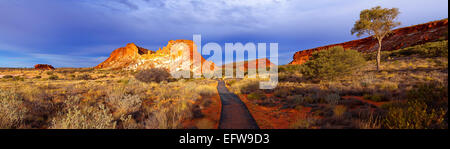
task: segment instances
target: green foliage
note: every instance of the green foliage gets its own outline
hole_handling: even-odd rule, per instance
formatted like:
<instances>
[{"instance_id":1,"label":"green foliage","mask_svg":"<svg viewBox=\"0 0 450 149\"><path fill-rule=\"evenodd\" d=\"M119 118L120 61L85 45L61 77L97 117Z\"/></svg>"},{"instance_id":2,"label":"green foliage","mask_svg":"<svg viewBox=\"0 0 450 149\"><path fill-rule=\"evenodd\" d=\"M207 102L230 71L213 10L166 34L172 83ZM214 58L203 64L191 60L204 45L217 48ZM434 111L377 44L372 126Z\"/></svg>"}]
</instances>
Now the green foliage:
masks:
<instances>
[{"instance_id":1,"label":"green foliage","mask_svg":"<svg viewBox=\"0 0 450 149\"><path fill-rule=\"evenodd\" d=\"M400 103L394 104L389 106L385 106L388 111L383 121L383 127L391 129L447 129L449 125L445 121L446 110L442 109L433 109L428 107L424 102L416 101L410 101L404 104Z\"/></svg>"},{"instance_id":2,"label":"green foliage","mask_svg":"<svg viewBox=\"0 0 450 149\"><path fill-rule=\"evenodd\" d=\"M408 92L408 99L413 100L417 100L423 102L424 102L429 106L433 107L434 108L447 107L448 109L448 87L447 87L440 83L436 82L431 82L429 83L425 83L416 85L413 89Z\"/></svg>"},{"instance_id":3,"label":"green foliage","mask_svg":"<svg viewBox=\"0 0 450 149\"><path fill-rule=\"evenodd\" d=\"M388 100L383 96L383 95L375 93L376 94L364 94L363 98L369 100L377 102L386 101Z\"/></svg>"},{"instance_id":4,"label":"green foliage","mask_svg":"<svg viewBox=\"0 0 450 149\"><path fill-rule=\"evenodd\" d=\"M360 15L360 19L355 22L354 26L351 31L352 34L358 33L357 34L358 37L364 35L364 34L368 34L375 37L379 40L380 40L385 37L388 33L390 33L392 29L400 25L400 22L395 22L395 20L400 12L399 12L398 8L394 8L390 9L386 8L382 8L379 6L361 11Z\"/></svg>"},{"instance_id":5,"label":"green foliage","mask_svg":"<svg viewBox=\"0 0 450 149\"><path fill-rule=\"evenodd\" d=\"M403 57L416 56L425 58L430 57L448 57L448 40L444 40L446 41L429 42L424 44L408 47L402 49L391 51L383 51L382 56L381 54L381 59L385 60L391 58L399 57ZM365 57L369 60L374 60L376 57L376 52L373 52L365 54Z\"/></svg>"},{"instance_id":6,"label":"green foliage","mask_svg":"<svg viewBox=\"0 0 450 149\"><path fill-rule=\"evenodd\" d=\"M277 88L274 92L274 96L284 98L290 95L290 89L288 88Z\"/></svg>"},{"instance_id":7,"label":"green foliage","mask_svg":"<svg viewBox=\"0 0 450 149\"><path fill-rule=\"evenodd\" d=\"M421 57L448 57L448 40L444 41L432 42L430 42L420 45L409 47L391 52L390 51L389 56L394 57L409 56L413 55L417 55Z\"/></svg>"},{"instance_id":8,"label":"green foliage","mask_svg":"<svg viewBox=\"0 0 450 149\"><path fill-rule=\"evenodd\" d=\"M264 92L260 91L257 91L253 92L249 94L248 94L247 98L251 100L263 100L267 98Z\"/></svg>"},{"instance_id":9,"label":"green foliage","mask_svg":"<svg viewBox=\"0 0 450 149\"><path fill-rule=\"evenodd\" d=\"M146 83L155 82L159 83L160 82L170 80L168 79L172 76L171 75L167 70L160 68L151 68L153 69L144 70L139 72L135 74L135 78L140 81Z\"/></svg>"},{"instance_id":10,"label":"green foliage","mask_svg":"<svg viewBox=\"0 0 450 149\"><path fill-rule=\"evenodd\" d=\"M319 79L332 80L338 77L351 74L356 70L365 64L366 62L362 55L358 51L352 50L346 50L342 47L338 46L339 47L332 47L327 50L323 50L313 53L309 60L302 66L300 70L304 77L311 79Z\"/></svg>"},{"instance_id":11,"label":"green foliage","mask_svg":"<svg viewBox=\"0 0 450 149\"><path fill-rule=\"evenodd\" d=\"M279 66L278 67L278 71L281 73L293 73L298 72L299 69L300 71L301 65L281 65Z\"/></svg>"}]
</instances>

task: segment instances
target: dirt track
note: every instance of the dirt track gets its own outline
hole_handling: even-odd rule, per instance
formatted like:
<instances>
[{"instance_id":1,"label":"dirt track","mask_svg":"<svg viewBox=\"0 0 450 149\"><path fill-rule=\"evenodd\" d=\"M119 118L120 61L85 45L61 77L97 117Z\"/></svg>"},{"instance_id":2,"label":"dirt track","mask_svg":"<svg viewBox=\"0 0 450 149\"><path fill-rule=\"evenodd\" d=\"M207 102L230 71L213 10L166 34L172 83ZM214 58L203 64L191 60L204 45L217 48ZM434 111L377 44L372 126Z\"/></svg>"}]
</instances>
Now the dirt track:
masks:
<instances>
[{"instance_id":1,"label":"dirt track","mask_svg":"<svg viewBox=\"0 0 450 149\"><path fill-rule=\"evenodd\" d=\"M222 105L221 117L220 120L219 125L219 129L259 129L259 128L257 124L252 116L249 112L245 104L240 100L238 96L228 91L228 90L225 85L224 81L219 81L218 86L217 88L221 99Z\"/></svg>"}]
</instances>

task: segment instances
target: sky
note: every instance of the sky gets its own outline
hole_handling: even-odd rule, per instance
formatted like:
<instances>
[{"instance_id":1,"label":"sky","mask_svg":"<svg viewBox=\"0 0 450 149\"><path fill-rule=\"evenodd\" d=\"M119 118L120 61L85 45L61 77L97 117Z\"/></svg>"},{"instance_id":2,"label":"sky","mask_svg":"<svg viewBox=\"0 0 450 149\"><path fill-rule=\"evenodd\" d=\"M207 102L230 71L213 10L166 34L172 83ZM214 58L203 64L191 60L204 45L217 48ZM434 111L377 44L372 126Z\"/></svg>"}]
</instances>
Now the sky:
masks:
<instances>
[{"instance_id":1,"label":"sky","mask_svg":"<svg viewBox=\"0 0 450 149\"><path fill-rule=\"evenodd\" d=\"M313 0L167 0L20 0L0 0L0 67L32 67L36 64L50 64L56 67L93 67L107 59L112 51L127 44L132 42L142 47L153 50L166 46L169 40L182 39L192 39L194 34L202 34L202 45L211 42L218 42L223 48L226 43L246 42L261 43L279 43L279 64L286 64L292 61L292 57L295 52L320 46L359 39L350 33L354 23L359 17L359 12L364 9L380 6L387 8L399 8L401 13L398 19L402 23L401 27L413 25L448 18L448 0ZM219 60L212 60L216 63L220 64Z\"/></svg>"}]
</instances>

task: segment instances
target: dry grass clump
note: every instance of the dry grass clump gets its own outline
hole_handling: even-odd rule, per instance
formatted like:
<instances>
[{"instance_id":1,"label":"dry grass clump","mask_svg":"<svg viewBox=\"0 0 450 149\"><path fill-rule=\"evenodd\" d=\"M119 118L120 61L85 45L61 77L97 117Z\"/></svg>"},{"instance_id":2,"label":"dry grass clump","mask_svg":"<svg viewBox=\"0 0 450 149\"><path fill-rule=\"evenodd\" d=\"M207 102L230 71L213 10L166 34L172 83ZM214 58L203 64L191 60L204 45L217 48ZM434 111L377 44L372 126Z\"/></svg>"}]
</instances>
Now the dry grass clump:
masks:
<instances>
[{"instance_id":1,"label":"dry grass clump","mask_svg":"<svg viewBox=\"0 0 450 149\"><path fill-rule=\"evenodd\" d=\"M112 129L116 128L116 123L113 116L108 108L101 104L93 106L83 106L72 103L74 102L69 100L65 102L67 109L63 111L58 113L57 116L52 119L50 128L57 129ZM71 100L76 100L75 98Z\"/></svg>"},{"instance_id":2,"label":"dry grass clump","mask_svg":"<svg viewBox=\"0 0 450 149\"><path fill-rule=\"evenodd\" d=\"M192 105L189 101L181 99L165 99L167 100L162 100L157 103L156 102L155 108L151 111L147 113L146 114L148 118L144 121L144 127L147 129L178 129L182 128L182 124L181 126L182 121L183 121L192 117L192 113L191 111Z\"/></svg>"},{"instance_id":3,"label":"dry grass clump","mask_svg":"<svg viewBox=\"0 0 450 149\"><path fill-rule=\"evenodd\" d=\"M143 70L135 74L135 78L140 81L148 83L152 82L156 82L158 83L163 81L167 81L171 76L171 74L166 70L162 68L151 68L153 69Z\"/></svg>"},{"instance_id":4,"label":"dry grass clump","mask_svg":"<svg viewBox=\"0 0 450 149\"><path fill-rule=\"evenodd\" d=\"M253 92L259 90L259 84L260 80L256 79L244 79L228 84L231 84L229 90L230 88L230 91L235 93L238 94L248 94ZM228 83L228 80L227 81Z\"/></svg>"},{"instance_id":5,"label":"dry grass clump","mask_svg":"<svg viewBox=\"0 0 450 149\"><path fill-rule=\"evenodd\" d=\"M7 128L19 128L21 125L28 111L24 105L24 104L19 95L9 91L5 91L1 89L0 90L0 128L4 129Z\"/></svg>"},{"instance_id":6,"label":"dry grass clump","mask_svg":"<svg viewBox=\"0 0 450 149\"><path fill-rule=\"evenodd\" d=\"M118 88L114 88L108 91L107 95L106 102L112 108L114 112L114 117L117 118L121 117L122 115L135 112L139 110L142 102L139 95L126 94L125 89L120 87Z\"/></svg>"},{"instance_id":7,"label":"dry grass clump","mask_svg":"<svg viewBox=\"0 0 450 149\"><path fill-rule=\"evenodd\" d=\"M203 97L210 97L215 95L218 94L217 89L215 86L207 85L200 85L195 88L195 90L196 92Z\"/></svg>"}]
</instances>

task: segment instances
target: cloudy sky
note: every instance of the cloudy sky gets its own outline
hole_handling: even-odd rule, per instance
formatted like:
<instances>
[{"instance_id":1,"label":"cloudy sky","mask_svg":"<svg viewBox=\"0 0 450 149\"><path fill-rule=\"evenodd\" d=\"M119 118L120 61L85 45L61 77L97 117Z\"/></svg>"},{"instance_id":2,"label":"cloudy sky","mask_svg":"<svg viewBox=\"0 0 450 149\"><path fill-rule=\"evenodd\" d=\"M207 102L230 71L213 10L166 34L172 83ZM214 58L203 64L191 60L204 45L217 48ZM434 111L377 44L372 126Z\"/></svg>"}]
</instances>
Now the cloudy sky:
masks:
<instances>
[{"instance_id":1,"label":"cloudy sky","mask_svg":"<svg viewBox=\"0 0 450 149\"><path fill-rule=\"evenodd\" d=\"M166 45L169 40L180 39L192 39L193 34L202 34L202 44L209 42L216 42L224 46L224 43L245 42L274 42L279 43L279 64L286 64L292 60L292 55L297 51L340 42L357 39L349 33L354 23L358 19L360 10L371 8L378 5L389 8L396 7L400 9L399 21L405 26L423 23L448 17L448 0L302 0L0 0L0 67L31 67L38 63L52 64L57 67L92 67L105 60L114 49L122 47L131 42L151 50L155 50Z\"/></svg>"}]
</instances>

